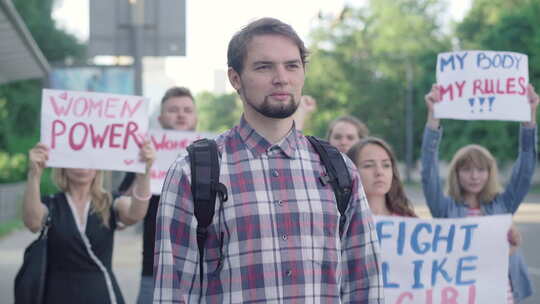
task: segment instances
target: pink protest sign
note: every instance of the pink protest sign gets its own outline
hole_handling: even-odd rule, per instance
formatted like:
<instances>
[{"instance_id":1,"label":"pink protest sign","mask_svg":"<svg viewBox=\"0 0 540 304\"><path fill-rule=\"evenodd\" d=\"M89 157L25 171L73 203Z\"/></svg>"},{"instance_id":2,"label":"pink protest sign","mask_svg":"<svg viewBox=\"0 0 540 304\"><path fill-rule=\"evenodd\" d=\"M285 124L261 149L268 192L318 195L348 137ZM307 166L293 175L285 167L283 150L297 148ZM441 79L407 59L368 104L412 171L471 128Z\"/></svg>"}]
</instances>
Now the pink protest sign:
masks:
<instances>
[{"instance_id":1,"label":"pink protest sign","mask_svg":"<svg viewBox=\"0 0 540 304\"><path fill-rule=\"evenodd\" d=\"M528 71L528 55L511 52L484 51L462 51L456 52L442 53L438 55L436 76L442 98L442 102L436 104L434 110L435 118L445 118L471 120L495 120L526 121L530 120L530 109L527 99Z\"/></svg>"},{"instance_id":2,"label":"pink protest sign","mask_svg":"<svg viewBox=\"0 0 540 304\"><path fill-rule=\"evenodd\" d=\"M186 154L186 148L194 141L201 138L214 138L216 134L209 133L197 132L179 131L156 129L151 129L148 133L153 146L156 152L156 159L152 168L151 169L151 190L153 194L160 194L163 186L164 180L168 170L178 157Z\"/></svg>"},{"instance_id":3,"label":"pink protest sign","mask_svg":"<svg viewBox=\"0 0 540 304\"><path fill-rule=\"evenodd\" d=\"M42 93L41 124L41 142L49 146L50 150L47 166L52 167L85 168L139 172L144 172L144 163L139 160L139 150L148 127L148 99L142 97L101 93L57 90L44 89Z\"/></svg>"}]
</instances>

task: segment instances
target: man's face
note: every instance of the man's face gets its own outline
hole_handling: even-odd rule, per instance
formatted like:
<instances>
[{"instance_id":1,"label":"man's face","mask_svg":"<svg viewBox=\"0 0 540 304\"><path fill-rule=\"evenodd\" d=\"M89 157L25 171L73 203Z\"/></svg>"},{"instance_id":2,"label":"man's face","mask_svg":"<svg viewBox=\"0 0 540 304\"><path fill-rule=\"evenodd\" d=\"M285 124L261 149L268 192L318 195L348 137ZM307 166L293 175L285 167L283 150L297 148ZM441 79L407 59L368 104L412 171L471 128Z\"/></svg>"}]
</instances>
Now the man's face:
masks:
<instances>
[{"instance_id":1,"label":"man's face","mask_svg":"<svg viewBox=\"0 0 540 304\"><path fill-rule=\"evenodd\" d=\"M197 119L196 110L192 99L186 95L181 97L172 97L167 99L162 105L161 113L158 119L161 125L165 129L170 129L182 131L191 131L195 130Z\"/></svg>"},{"instance_id":2,"label":"man's face","mask_svg":"<svg viewBox=\"0 0 540 304\"><path fill-rule=\"evenodd\" d=\"M356 126L348 122L344 121L338 121L334 126L330 133L329 143L334 146L337 147L340 152L345 153L357 142L360 140Z\"/></svg>"},{"instance_id":3,"label":"man's face","mask_svg":"<svg viewBox=\"0 0 540 304\"><path fill-rule=\"evenodd\" d=\"M259 35L252 38L247 47L247 51L243 71L239 74L234 70L229 68L229 78L233 87L238 91L244 103L244 109L247 115L253 110L266 117L273 118L286 118L291 116L298 107L304 82L304 69L298 47L291 39L280 35Z\"/></svg>"}]
</instances>

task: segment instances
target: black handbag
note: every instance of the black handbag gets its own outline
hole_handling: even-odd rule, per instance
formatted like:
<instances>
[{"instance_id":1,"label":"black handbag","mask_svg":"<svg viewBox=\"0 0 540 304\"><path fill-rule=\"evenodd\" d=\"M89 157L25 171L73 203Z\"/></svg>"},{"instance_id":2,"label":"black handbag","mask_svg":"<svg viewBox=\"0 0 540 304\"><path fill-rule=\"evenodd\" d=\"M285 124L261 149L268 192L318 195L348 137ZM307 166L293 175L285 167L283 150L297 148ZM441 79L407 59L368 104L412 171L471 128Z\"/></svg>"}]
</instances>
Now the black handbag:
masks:
<instances>
[{"instance_id":1,"label":"black handbag","mask_svg":"<svg viewBox=\"0 0 540 304\"><path fill-rule=\"evenodd\" d=\"M51 225L51 220L53 209L53 204L50 204L48 215L45 223L38 238L31 243L25 250L23 263L15 278L14 286L15 304L39 304L43 303L47 274L47 247L48 231Z\"/></svg>"}]
</instances>

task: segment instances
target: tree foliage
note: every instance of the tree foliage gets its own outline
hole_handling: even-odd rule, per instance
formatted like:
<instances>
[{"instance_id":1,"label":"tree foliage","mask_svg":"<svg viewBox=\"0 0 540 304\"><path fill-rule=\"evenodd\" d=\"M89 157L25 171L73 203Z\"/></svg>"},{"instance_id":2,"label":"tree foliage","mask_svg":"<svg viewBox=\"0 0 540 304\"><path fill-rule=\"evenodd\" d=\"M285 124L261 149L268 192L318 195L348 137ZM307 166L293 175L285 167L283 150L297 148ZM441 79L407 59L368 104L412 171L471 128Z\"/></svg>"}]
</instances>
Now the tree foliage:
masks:
<instances>
[{"instance_id":1,"label":"tree foliage","mask_svg":"<svg viewBox=\"0 0 540 304\"><path fill-rule=\"evenodd\" d=\"M55 0L12 0L15 6L39 47L49 62L61 62L69 56L74 60L81 61L85 59L85 54L86 48L84 44L79 43L74 36L58 28L52 16L52 12Z\"/></svg>"},{"instance_id":2,"label":"tree foliage","mask_svg":"<svg viewBox=\"0 0 540 304\"><path fill-rule=\"evenodd\" d=\"M0 86L0 142L0 151L1 155L0 168L3 172L0 176L0 182L13 181L19 180L24 178L26 160L21 158L39 139L39 123L41 92L44 84L39 80L24 80L5 84ZM51 62L62 61L69 56L77 61L83 60L85 55L85 46L77 42L76 38L57 28L55 23L51 16L53 5L53 0L14 0L13 2L18 12L46 58Z\"/></svg>"},{"instance_id":3,"label":"tree foliage","mask_svg":"<svg viewBox=\"0 0 540 304\"><path fill-rule=\"evenodd\" d=\"M215 95L208 92L204 92L197 95L196 101L198 112L198 129L206 131L220 133L230 128L239 122L242 111L241 103L236 93Z\"/></svg>"},{"instance_id":4,"label":"tree foliage","mask_svg":"<svg viewBox=\"0 0 540 304\"><path fill-rule=\"evenodd\" d=\"M352 114L365 122L373 135L380 136L393 145L399 158L403 159L405 146L405 100L408 90L408 79L412 79L414 139L415 154L417 158L426 115L423 97L435 81L436 54L457 48L513 51L528 54L530 80L540 91L540 24L537 20L540 15L540 2L536 0L473 0L472 7L462 22L457 24L453 33L448 34L442 30L446 2L442 0L368 0L363 7L346 7L338 17L322 16L311 34L310 61L307 67L304 93L311 95L317 100L318 106L310 121L307 133L324 136L329 122L341 114ZM39 139L39 103L42 84L34 79L0 86L0 152L4 151L11 157L17 153L24 153ZM444 120L443 125L445 134L441 149L442 158L448 159L459 147L471 143L483 144L500 160L514 159L518 136L516 123L475 121L471 122ZM58 29L51 17L54 0L12 0L47 59L54 63L70 57L84 62L85 48L74 37ZM200 130L222 132L237 123L241 114L241 103L235 93L217 95L205 92L197 96Z\"/></svg>"},{"instance_id":5,"label":"tree foliage","mask_svg":"<svg viewBox=\"0 0 540 304\"><path fill-rule=\"evenodd\" d=\"M306 132L325 137L328 122L340 115L351 114L363 120L369 127L371 134L382 137L392 144L400 159L404 159L405 139L405 99L407 95L407 76L412 76L413 112L415 158L418 156L426 114L425 104L423 98L435 81L435 70L437 54L458 49L515 51L529 55L529 79L540 91L540 24L537 20L540 15L540 2L536 0L473 0L472 7L463 20L456 25L454 31L446 34L440 22L445 18L446 2L442 0L369 0L364 7L346 7L338 17L322 16L311 34L311 54L307 68L304 93L311 95L318 101L317 112L313 114ZM498 160L505 161L514 159L518 142L518 128L516 123L508 122L443 120L444 139L441 145L441 157L448 160L461 146L472 143L480 144L488 148ZM207 117L225 119L228 108L223 108L224 112ZM204 111L217 111L217 107L207 107Z\"/></svg>"},{"instance_id":6,"label":"tree foliage","mask_svg":"<svg viewBox=\"0 0 540 304\"><path fill-rule=\"evenodd\" d=\"M539 91L540 85L540 26L536 20L540 14L540 2L533 0L474 0L470 11L464 19L456 28L456 35L461 48L466 49L513 51L527 54L529 61L529 75L530 81ZM510 122L466 122L450 121L444 123L446 136L453 139L443 141L441 149L449 153L453 153L464 144L473 142L483 145L491 151L497 159L506 161L513 160L516 156L516 148L518 144L518 127L516 123Z\"/></svg>"},{"instance_id":7,"label":"tree foliage","mask_svg":"<svg viewBox=\"0 0 540 304\"><path fill-rule=\"evenodd\" d=\"M448 50L451 40L442 33L438 17L444 7L438 1L392 0L373 0L364 8L346 8L337 20L329 18L323 19L318 27L312 34L311 57L308 68L305 92L315 97L318 103L318 111L313 119L311 132L324 137L328 123L337 116L346 113L356 116L367 124L371 133L386 139L393 145L398 155L403 156L405 144L405 100L407 89L407 73L413 77L414 106L414 116L415 142L419 143L421 131L424 121L425 111L421 97L434 81L435 58L437 53Z\"/></svg>"}]
</instances>

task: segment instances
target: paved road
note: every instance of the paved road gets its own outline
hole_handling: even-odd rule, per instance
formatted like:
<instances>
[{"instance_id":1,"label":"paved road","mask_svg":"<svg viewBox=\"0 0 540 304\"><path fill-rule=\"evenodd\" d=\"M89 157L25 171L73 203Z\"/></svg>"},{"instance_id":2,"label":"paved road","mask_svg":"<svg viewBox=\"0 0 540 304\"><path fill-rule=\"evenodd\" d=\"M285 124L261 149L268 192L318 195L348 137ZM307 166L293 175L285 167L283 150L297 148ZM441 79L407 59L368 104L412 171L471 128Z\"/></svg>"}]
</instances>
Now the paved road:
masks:
<instances>
[{"instance_id":1,"label":"paved road","mask_svg":"<svg viewBox=\"0 0 540 304\"><path fill-rule=\"evenodd\" d=\"M139 283L141 256L141 238L135 226L116 233L113 267L127 303L135 303ZM518 226L523 235L523 249L534 285L537 293L522 304L540 304L540 254L540 242L537 241L540 234L540 195L530 195L524 200L531 203L524 203L515 217ZM22 262L22 256L24 249L36 236L25 230L18 230L0 241L0 304L13 304L13 279ZM409 196L415 204L415 208L422 217L430 214L425 207L422 194L416 189L406 189Z\"/></svg>"}]
</instances>

